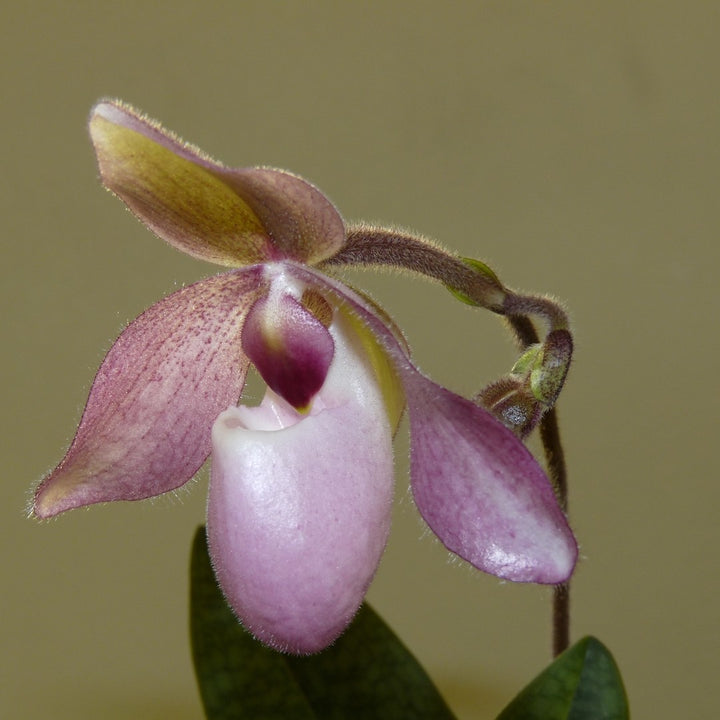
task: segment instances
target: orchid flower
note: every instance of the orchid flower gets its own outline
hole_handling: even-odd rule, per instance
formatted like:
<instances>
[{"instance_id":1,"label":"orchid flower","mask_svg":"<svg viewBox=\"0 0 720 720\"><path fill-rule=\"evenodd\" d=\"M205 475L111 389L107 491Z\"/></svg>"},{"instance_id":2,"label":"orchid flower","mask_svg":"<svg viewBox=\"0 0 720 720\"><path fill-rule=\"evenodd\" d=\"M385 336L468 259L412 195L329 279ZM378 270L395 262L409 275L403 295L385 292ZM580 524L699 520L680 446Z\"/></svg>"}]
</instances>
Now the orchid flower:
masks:
<instances>
[{"instance_id":1,"label":"orchid flower","mask_svg":"<svg viewBox=\"0 0 720 720\"><path fill-rule=\"evenodd\" d=\"M377 236L398 257L409 254L431 269L446 263L444 282L459 295L475 297L498 312L507 296L490 269L461 263L428 243L393 241L393 231L345 225L334 205L312 185L291 173L268 168L228 169L120 102L106 101L95 106L88 122L103 182L154 233L182 252L232 269L183 288L156 303L127 327L110 349L96 376L75 437L65 457L38 487L32 511L40 519L99 502L142 499L171 491L189 481L211 455L207 518L210 554L220 587L240 620L261 641L284 652L311 653L330 645L352 619L378 566L388 536L393 488L393 436L406 407L411 431L411 487L419 513L446 547L480 570L513 581L558 584L571 576L578 548L546 476L519 438L483 407L433 383L416 368L400 331L380 307L330 274L343 263L373 261L365 251ZM250 363L268 385L260 406L239 405Z\"/></svg>"}]
</instances>

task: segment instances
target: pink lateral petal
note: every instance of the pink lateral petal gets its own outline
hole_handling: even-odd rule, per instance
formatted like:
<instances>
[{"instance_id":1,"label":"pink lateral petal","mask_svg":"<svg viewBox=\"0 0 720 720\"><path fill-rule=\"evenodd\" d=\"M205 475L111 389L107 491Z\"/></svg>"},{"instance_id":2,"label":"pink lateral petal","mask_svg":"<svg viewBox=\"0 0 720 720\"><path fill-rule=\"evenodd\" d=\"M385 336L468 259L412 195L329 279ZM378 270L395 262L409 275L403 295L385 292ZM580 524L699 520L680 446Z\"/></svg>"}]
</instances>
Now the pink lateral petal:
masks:
<instances>
[{"instance_id":1,"label":"pink lateral petal","mask_svg":"<svg viewBox=\"0 0 720 720\"><path fill-rule=\"evenodd\" d=\"M251 267L202 280L159 301L128 326L112 347L96 375L77 433L63 461L40 485L35 495L34 514L42 519L79 506L114 500L137 500L157 495L181 486L194 475L209 455L211 426L219 413L240 396L248 365L240 347L240 334L244 317L257 292L260 268Z\"/></svg>"},{"instance_id":2,"label":"pink lateral petal","mask_svg":"<svg viewBox=\"0 0 720 720\"><path fill-rule=\"evenodd\" d=\"M411 432L411 475L413 495L420 514L447 548L485 572L513 581L552 584L564 582L572 573L577 557L577 545L545 474L533 456L514 434L481 407L438 386L417 373L404 373Z\"/></svg>"},{"instance_id":3,"label":"pink lateral petal","mask_svg":"<svg viewBox=\"0 0 720 720\"><path fill-rule=\"evenodd\" d=\"M552 584L562 583L572 574L577 558L577 544L565 517L558 505L548 478L533 456L516 436L481 407L437 385L418 371L397 339L365 300L342 284L307 268L294 268L295 277L320 290L323 285L350 306L379 339L392 361L404 388L409 413L411 437L411 484L418 509L432 530L449 549L481 570L508 580Z\"/></svg>"},{"instance_id":4,"label":"pink lateral petal","mask_svg":"<svg viewBox=\"0 0 720 720\"><path fill-rule=\"evenodd\" d=\"M357 611L379 562L389 532L393 484L392 434L380 387L374 382L374 372L357 337L339 334L334 322L335 355L325 383L307 414L301 415L269 389L260 407L232 407L218 418L213 429L213 452L208 507L208 536L214 568L226 597L247 628L264 643L282 651L304 654L322 650L343 631Z\"/></svg>"},{"instance_id":5,"label":"pink lateral petal","mask_svg":"<svg viewBox=\"0 0 720 720\"><path fill-rule=\"evenodd\" d=\"M318 319L289 293L272 291L269 295L259 298L249 311L242 333L243 350L266 382L273 390L298 410L305 409L324 383L333 355L334 346L331 334Z\"/></svg>"}]
</instances>

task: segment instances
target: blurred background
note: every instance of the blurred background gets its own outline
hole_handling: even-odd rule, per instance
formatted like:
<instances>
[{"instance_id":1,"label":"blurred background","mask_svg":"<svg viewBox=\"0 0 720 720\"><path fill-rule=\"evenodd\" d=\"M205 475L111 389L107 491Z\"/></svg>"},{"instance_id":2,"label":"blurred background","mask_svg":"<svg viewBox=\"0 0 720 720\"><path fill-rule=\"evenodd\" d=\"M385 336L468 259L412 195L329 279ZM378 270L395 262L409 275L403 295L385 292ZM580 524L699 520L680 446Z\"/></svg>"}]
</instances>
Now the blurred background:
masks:
<instances>
[{"instance_id":1,"label":"blurred background","mask_svg":"<svg viewBox=\"0 0 720 720\"><path fill-rule=\"evenodd\" d=\"M577 356L559 407L571 481L571 519L583 550L573 587L573 638L593 633L611 648L624 674L634 716L661 719L717 716L719 488L713 445L718 426L717 359L720 145L718 10L717 3L534 2L298 2L6 2L0 10L3 103L0 208L2 220L2 448L0 642L0 712L16 719L202 718L187 639L187 566L191 539L204 514L206 474L172 497L79 510L44 524L25 518L32 486L59 461L71 439L97 365L122 327L156 299L216 270L180 254L153 237L99 183L85 125L90 106L101 96L121 97L231 166L269 164L297 172L325 190L346 218L406 226L489 263L508 286L556 295L571 311L577 338ZM409 495L406 470L407 439L400 434L395 525L387 552L368 597L428 670L460 718L490 719L550 658L550 592L543 588L500 583L451 558L420 522ZM516 350L498 318L457 304L444 289L416 280L357 272L348 278L371 292L405 329L418 364L436 380L469 395L511 367Z\"/></svg>"}]
</instances>

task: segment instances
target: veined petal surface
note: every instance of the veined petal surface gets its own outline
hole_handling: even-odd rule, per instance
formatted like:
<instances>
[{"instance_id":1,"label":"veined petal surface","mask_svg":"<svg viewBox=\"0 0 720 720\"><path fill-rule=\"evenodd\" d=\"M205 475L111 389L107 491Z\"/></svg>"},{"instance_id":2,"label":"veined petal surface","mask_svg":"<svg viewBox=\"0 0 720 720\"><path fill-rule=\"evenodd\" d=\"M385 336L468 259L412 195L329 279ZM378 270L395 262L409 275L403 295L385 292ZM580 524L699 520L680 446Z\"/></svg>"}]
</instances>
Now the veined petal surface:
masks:
<instances>
[{"instance_id":1,"label":"veined petal surface","mask_svg":"<svg viewBox=\"0 0 720 720\"><path fill-rule=\"evenodd\" d=\"M282 651L308 654L325 648L344 630L356 612L379 563L389 531L393 480L391 432L381 391L361 344L338 314L330 328L336 346L326 381L307 414L301 415L270 389L259 408L231 408L219 417L213 429L213 449L208 508L208 540L215 571L224 594L244 624L260 640Z\"/></svg>"},{"instance_id":2,"label":"veined petal surface","mask_svg":"<svg viewBox=\"0 0 720 720\"><path fill-rule=\"evenodd\" d=\"M345 238L343 221L332 203L313 185L290 173L263 168L228 169L124 104L110 101L97 104L90 115L89 127L104 184L124 201L137 217L160 237L178 249L200 259L226 266L238 266L287 258L301 262L316 263L334 254L342 247Z\"/></svg>"},{"instance_id":3,"label":"veined petal surface","mask_svg":"<svg viewBox=\"0 0 720 720\"><path fill-rule=\"evenodd\" d=\"M481 570L512 581L558 584L570 578L577 559L577 544L545 473L521 441L484 409L434 383L417 370L404 349L374 310L363 298L338 282L306 268L296 268L295 274L310 286L325 287L336 294L376 336L391 360L403 386L409 414L411 437L411 484L418 511L446 547Z\"/></svg>"},{"instance_id":4,"label":"veined petal surface","mask_svg":"<svg viewBox=\"0 0 720 720\"><path fill-rule=\"evenodd\" d=\"M252 267L205 279L176 292L152 306L127 327L109 351L96 376L77 433L62 463L38 486L33 509L35 516L46 518L72 508L103 501L143 499L177 488L194 475L210 453L210 427L219 413L240 396L249 363L241 351L240 334L243 320L259 289L262 268Z\"/></svg>"},{"instance_id":5,"label":"veined petal surface","mask_svg":"<svg viewBox=\"0 0 720 720\"><path fill-rule=\"evenodd\" d=\"M482 408L432 383L418 373L404 373L411 430L411 480L414 499L422 516L446 547L485 572L513 581L557 584L569 579L577 558L577 546L547 478L532 455L513 433Z\"/></svg>"}]
</instances>

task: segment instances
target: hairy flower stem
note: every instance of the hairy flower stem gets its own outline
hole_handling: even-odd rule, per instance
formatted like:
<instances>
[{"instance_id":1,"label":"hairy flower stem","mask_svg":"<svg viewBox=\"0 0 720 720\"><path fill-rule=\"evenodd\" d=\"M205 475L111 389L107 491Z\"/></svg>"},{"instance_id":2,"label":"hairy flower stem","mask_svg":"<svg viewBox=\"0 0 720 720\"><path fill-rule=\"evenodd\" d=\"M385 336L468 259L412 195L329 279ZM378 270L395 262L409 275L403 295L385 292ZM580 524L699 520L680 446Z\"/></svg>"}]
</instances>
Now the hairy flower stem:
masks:
<instances>
[{"instance_id":1,"label":"hairy flower stem","mask_svg":"<svg viewBox=\"0 0 720 720\"><path fill-rule=\"evenodd\" d=\"M551 408L542 418L540 424L540 434L546 458L548 472L554 487L561 508L567 515L568 509L568 492L566 466L560 436L556 408ZM569 581L554 587L553 600L553 656L560 655L569 645L570 604Z\"/></svg>"},{"instance_id":2,"label":"hairy flower stem","mask_svg":"<svg viewBox=\"0 0 720 720\"><path fill-rule=\"evenodd\" d=\"M341 266L372 267L387 267L414 272L441 282L460 299L469 304L482 307L505 316L538 316L548 324L550 331L569 328L569 320L561 306L548 297L519 294L506 288L491 269L483 263L472 259L459 257L427 239L402 231L360 224L348 226L346 234L346 243L338 253L325 261L324 265L329 268Z\"/></svg>"},{"instance_id":3,"label":"hairy flower stem","mask_svg":"<svg viewBox=\"0 0 720 720\"><path fill-rule=\"evenodd\" d=\"M558 502L566 514L568 510L568 493L566 465L560 435L556 409L551 407L542 417L539 427L549 477L553 485ZM569 582L554 586L552 615L553 617L552 652L555 657L569 647L570 604ZM520 344L523 348L538 342L538 336L533 324L527 316L521 315L508 316L508 321Z\"/></svg>"},{"instance_id":4,"label":"hairy flower stem","mask_svg":"<svg viewBox=\"0 0 720 720\"><path fill-rule=\"evenodd\" d=\"M438 280L470 304L484 307L498 313L504 313L505 289L490 269L481 264L483 271L425 239L402 231L363 225L352 225L347 228L346 243L339 253L325 261L325 266L386 267L408 271Z\"/></svg>"}]
</instances>

